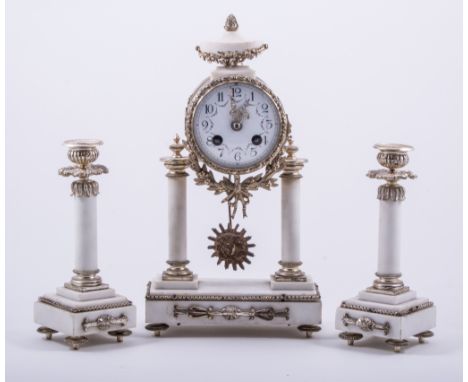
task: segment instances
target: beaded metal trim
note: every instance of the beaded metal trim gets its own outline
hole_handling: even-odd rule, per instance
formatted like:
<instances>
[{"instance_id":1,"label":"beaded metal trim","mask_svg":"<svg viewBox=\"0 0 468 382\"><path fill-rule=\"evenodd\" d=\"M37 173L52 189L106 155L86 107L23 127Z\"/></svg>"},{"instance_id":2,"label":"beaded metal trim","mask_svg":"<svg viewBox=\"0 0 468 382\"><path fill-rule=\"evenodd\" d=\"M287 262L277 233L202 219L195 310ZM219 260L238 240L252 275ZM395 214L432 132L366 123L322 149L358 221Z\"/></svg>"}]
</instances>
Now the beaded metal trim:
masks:
<instances>
[{"instance_id":1,"label":"beaded metal trim","mask_svg":"<svg viewBox=\"0 0 468 382\"><path fill-rule=\"evenodd\" d=\"M356 310L366 312L379 314L392 316L399 317L408 315L416 312L422 310L432 307L434 303L429 301L429 302L414 306L406 310L401 311L397 311L386 309L366 307L364 306L346 303L347 302L342 302L341 307L342 308Z\"/></svg>"},{"instance_id":2,"label":"beaded metal trim","mask_svg":"<svg viewBox=\"0 0 468 382\"><path fill-rule=\"evenodd\" d=\"M38 301L45 304L50 305L56 308L67 311L73 313L81 313L86 312L97 311L107 309L119 308L133 305L132 302L128 300L118 303L106 304L94 305L82 307L73 307L65 305L51 299L44 297L39 297Z\"/></svg>"}]
</instances>

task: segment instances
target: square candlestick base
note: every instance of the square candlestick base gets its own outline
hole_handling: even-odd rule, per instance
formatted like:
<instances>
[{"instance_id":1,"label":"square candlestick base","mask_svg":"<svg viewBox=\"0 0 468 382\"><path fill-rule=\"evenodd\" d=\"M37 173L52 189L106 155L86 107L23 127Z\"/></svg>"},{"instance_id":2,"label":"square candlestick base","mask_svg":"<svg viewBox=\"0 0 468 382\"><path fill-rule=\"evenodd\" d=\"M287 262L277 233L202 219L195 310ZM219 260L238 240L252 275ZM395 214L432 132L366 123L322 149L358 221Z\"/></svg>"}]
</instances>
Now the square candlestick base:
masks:
<instances>
[{"instance_id":1,"label":"square candlestick base","mask_svg":"<svg viewBox=\"0 0 468 382\"><path fill-rule=\"evenodd\" d=\"M34 322L42 326L37 331L45 335L47 339L51 339L53 334L60 332L66 336L65 341L75 350L88 341L89 335L106 333L116 338L117 342L122 342L124 337L131 334L130 328L136 327L136 308L126 297L115 294L113 289L85 292L72 291L66 288L57 288L57 293L46 294L40 297L34 305Z\"/></svg>"},{"instance_id":2,"label":"square candlestick base","mask_svg":"<svg viewBox=\"0 0 468 382\"><path fill-rule=\"evenodd\" d=\"M396 296L387 296L375 293L361 292L358 297L353 298L343 301L341 305L336 312L335 326L337 330L343 331L339 337L347 341L349 345L353 345L355 341L367 336L371 336L383 338L392 346L395 352L400 352L401 348L407 345L409 338L415 337L421 342L434 334L430 330L436 326L436 309L433 303L426 298L418 298L412 290Z\"/></svg>"}]
</instances>

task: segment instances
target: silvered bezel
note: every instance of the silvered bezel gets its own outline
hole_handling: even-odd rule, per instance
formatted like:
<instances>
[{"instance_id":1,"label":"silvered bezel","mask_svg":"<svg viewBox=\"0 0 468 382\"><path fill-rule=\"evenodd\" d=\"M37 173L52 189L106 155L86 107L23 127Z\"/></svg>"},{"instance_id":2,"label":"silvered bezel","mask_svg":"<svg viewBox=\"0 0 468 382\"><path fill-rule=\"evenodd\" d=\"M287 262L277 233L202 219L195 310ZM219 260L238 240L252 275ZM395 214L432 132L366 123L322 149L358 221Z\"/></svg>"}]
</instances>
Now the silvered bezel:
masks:
<instances>
[{"instance_id":1,"label":"silvered bezel","mask_svg":"<svg viewBox=\"0 0 468 382\"><path fill-rule=\"evenodd\" d=\"M250 173L266 166L281 153L289 133L287 116L279 99L260 79L256 78L241 76L228 76L213 80L200 86L190 98L187 106L185 122L185 132L189 150L208 166L222 173L237 175ZM278 113L280 122L280 132L277 144L270 155L262 161L252 166L240 169L221 166L215 163L204 154L198 146L194 137L194 122L195 112L198 106L203 99L211 90L220 85L230 83L244 83L255 87L264 92L270 99L274 105Z\"/></svg>"}]
</instances>

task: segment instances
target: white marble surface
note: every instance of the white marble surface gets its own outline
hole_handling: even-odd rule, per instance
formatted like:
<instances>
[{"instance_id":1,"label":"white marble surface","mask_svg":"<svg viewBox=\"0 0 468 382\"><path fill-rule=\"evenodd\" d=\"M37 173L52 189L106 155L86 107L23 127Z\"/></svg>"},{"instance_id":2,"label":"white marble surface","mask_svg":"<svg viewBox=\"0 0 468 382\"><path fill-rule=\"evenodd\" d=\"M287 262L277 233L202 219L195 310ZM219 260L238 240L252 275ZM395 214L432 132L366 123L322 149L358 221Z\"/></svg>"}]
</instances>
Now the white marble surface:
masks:
<instances>
[{"instance_id":1,"label":"white marble surface","mask_svg":"<svg viewBox=\"0 0 468 382\"><path fill-rule=\"evenodd\" d=\"M378 293L372 293L364 290L359 292L357 297L358 299L392 305L400 304L404 302L410 301L416 299L417 295L416 291L410 290L409 291L395 296L391 295L387 295Z\"/></svg>"},{"instance_id":2,"label":"white marble surface","mask_svg":"<svg viewBox=\"0 0 468 382\"><path fill-rule=\"evenodd\" d=\"M278 295L279 292L271 289L270 284L270 279L230 279L208 278L201 278L199 281L199 288L195 291L187 291L187 293L194 294L231 295L259 295ZM182 293L178 289L160 291L154 288L155 284L152 284L150 289L151 293L165 294ZM288 290L288 294L293 295L305 295L316 294L315 290L311 291L293 290Z\"/></svg>"},{"instance_id":3,"label":"white marble surface","mask_svg":"<svg viewBox=\"0 0 468 382\"><path fill-rule=\"evenodd\" d=\"M263 44L261 42L250 39L245 38L240 31L240 26L239 29L235 31L224 31L218 39L214 41L208 41L200 43L200 47L203 51L208 52L216 53L220 51L241 51L258 47Z\"/></svg>"},{"instance_id":4,"label":"white marble surface","mask_svg":"<svg viewBox=\"0 0 468 382\"><path fill-rule=\"evenodd\" d=\"M436 307L434 306L400 317L361 311L339 307L336 312L335 321L335 328L341 332L345 331L361 333L365 336L370 336L379 337L387 339L410 339L416 334L436 328ZM378 324L382 325L388 323L390 326L388 333L386 334L381 330L365 331L354 325L345 326L342 320L345 313L354 319L362 317L367 317L373 320ZM369 305L382 308L382 304Z\"/></svg>"},{"instance_id":5,"label":"white marble surface","mask_svg":"<svg viewBox=\"0 0 468 382\"><path fill-rule=\"evenodd\" d=\"M300 251L301 244L300 239L300 223L301 219L300 198L300 178L288 177L282 177L281 180L281 228L282 226L281 259L284 262L301 262Z\"/></svg>"},{"instance_id":6,"label":"white marble surface","mask_svg":"<svg viewBox=\"0 0 468 382\"><path fill-rule=\"evenodd\" d=\"M211 79L214 79L222 77L231 76L236 76L255 77L255 71L250 67L246 65L241 65L234 67L230 67L218 66L212 71L211 75Z\"/></svg>"},{"instance_id":7,"label":"white marble surface","mask_svg":"<svg viewBox=\"0 0 468 382\"><path fill-rule=\"evenodd\" d=\"M181 290L186 289L191 290L198 289L199 282L198 279L198 275L194 274L193 276L193 280L183 280L171 281L163 280L161 275L156 276L151 282L154 289L173 290Z\"/></svg>"},{"instance_id":8,"label":"white marble surface","mask_svg":"<svg viewBox=\"0 0 468 382\"><path fill-rule=\"evenodd\" d=\"M80 271L94 271L98 269L97 246L97 198L92 196L90 197L73 197L73 202L75 206L75 215L74 219L75 229L75 265L74 269Z\"/></svg>"},{"instance_id":9,"label":"white marble surface","mask_svg":"<svg viewBox=\"0 0 468 382\"><path fill-rule=\"evenodd\" d=\"M96 334L105 334L110 330L130 328L136 327L136 306L132 305L118 308L108 309L103 309L87 312L77 313L73 313L60 309L58 309L50 305L39 302L35 302L34 307L34 320L36 324L48 327L58 331L65 336L86 336ZM100 315L109 315L118 318L122 313L129 319L125 326L115 325L105 330L101 330L95 327L84 330L82 324L84 319L91 321L95 321Z\"/></svg>"},{"instance_id":10,"label":"white marble surface","mask_svg":"<svg viewBox=\"0 0 468 382\"><path fill-rule=\"evenodd\" d=\"M388 274L400 274L400 257L401 235L401 223L399 218L401 205L404 202L380 201L379 222L378 262L377 273L385 275Z\"/></svg>"},{"instance_id":11,"label":"white marble surface","mask_svg":"<svg viewBox=\"0 0 468 382\"><path fill-rule=\"evenodd\" d=\"M168 217L169 237L168 241L169 245L169 260L174 261L185 261L187 258L187 198L186 194L187 184L187 177L167 177L168 187Z\"/></svg>"},{"instance_id":12,"label":"white marble surface","mask_svg":"<svg viewBox=\"0 0 468 382\"><path fill-rule=\"evenodd\" d=\"M82 308L91 307L96 305L113 304L125 302L127 299L125 296L115 295L111 297L99 298L92 300L77 300L68 298L52 293L46 293L41 296L52 300L64 305L75 308Z\"/></svg>"},{"instance_id":13,"label":"white marble surface","mask_svg":"<svg viewBox=\"0 0 468 382\"><path fill-rule=\"evenodd\" d=\"M96 300L98 299L114 297L116 294L114 288L109 288L102 290L83 292L76 291L68 288L63 287L59 287L55 290L57 295L63 297L73 300L82 301Z\"/></svg>"},{"instance_id":14,"label":"white marble surface","mask_svg":"<svg viewBox=\"0 0 468 382\"><path fill-rule=\"evenodd\" d=\"M313 280L312 277L307 275L307 278L305 282L278 281L275 280L273 276L270 279L270 286L272 290L283 290L287 291L294 290L305 290L316 291L316 285Z\"/></svg>"},{"instance_id":15,"label":"white marble surface","mask_svg":"<svg viewBox=\"0 0 468 382\"><path fill-rule=\"evenodd\" d=\"M184 300L170 301L146 301L146 323L165 323L173 327L187 326L256 327L296 327L303 324L321 325L321 301L313 302L267 301L201 301L196 297L201 295L216 296L252 296L263 295L268 296L284 294L302 296L317 296L317 290L290 290L282 292L271 290L269 280L236 280L200 279L198 290L156 290L153 283L149 294L171 296L175 294L181 294L185 296ZM194 305L206 308L211 307L215 310L219 310L228 306L234 306L243 310L269 308L280 310L289 309L289 320L282 317L276 317L271 321L258 318L252 319L241 317L234 320L228 320L223 317L215 317L209 320L207 317L195 318L182 315L175 317L174 312L174 307L187 308ZM189 296L194 296L191 300Z\"/></svg>"}]
</instances>

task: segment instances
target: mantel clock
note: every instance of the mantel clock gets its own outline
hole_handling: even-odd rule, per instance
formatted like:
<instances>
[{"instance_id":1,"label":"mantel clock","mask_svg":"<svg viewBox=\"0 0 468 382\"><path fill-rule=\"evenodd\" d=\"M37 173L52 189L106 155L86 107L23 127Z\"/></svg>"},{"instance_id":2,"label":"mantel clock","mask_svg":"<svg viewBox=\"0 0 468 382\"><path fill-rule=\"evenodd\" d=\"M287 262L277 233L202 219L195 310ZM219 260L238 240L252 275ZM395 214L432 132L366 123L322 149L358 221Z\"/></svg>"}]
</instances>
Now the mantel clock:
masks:
<instances>
[{"instance_id":1,"label":"mantel clock","mask_svg":"<svg viewBox=\"0 0 468 382\"><path fill-rule=\"evenodd\" d=\"M202 44L196 48L202 60L219 64L208 78L202 82L189 98L185 116L185 138L176 137L170 147L173 156L162 159L168 171L169 249L168 269L148 283L146 298L146 315L147 329L157 334L166 329L179 326L231 325L240 326L278 326L295 327L310 336L312 332L320 330L321 314L321 300L317 285L301 270L300 247L300 173L306 161L296 157L297 148L293 142L291 125L280 99L244 62L255 57L267 49L267 44L245 39L240 35L236 18L232 14L226 19L224 35L217 41ZM216 225L208 236L207 251L224 269L238 271L252 263L256 248L249 233L242 226L242 219L247 217L247 208L257 190L270 190L276 187L280 178L282 196L281 200L282 226L280 267L270 278L255 280L217 280L201 279L188 268L187 250L186 183L190 170L193 174L195 184L206 187L209 192L222 196L222 204L226 205L227 214L226 221Z\"/></svg>"}]
</instances>

